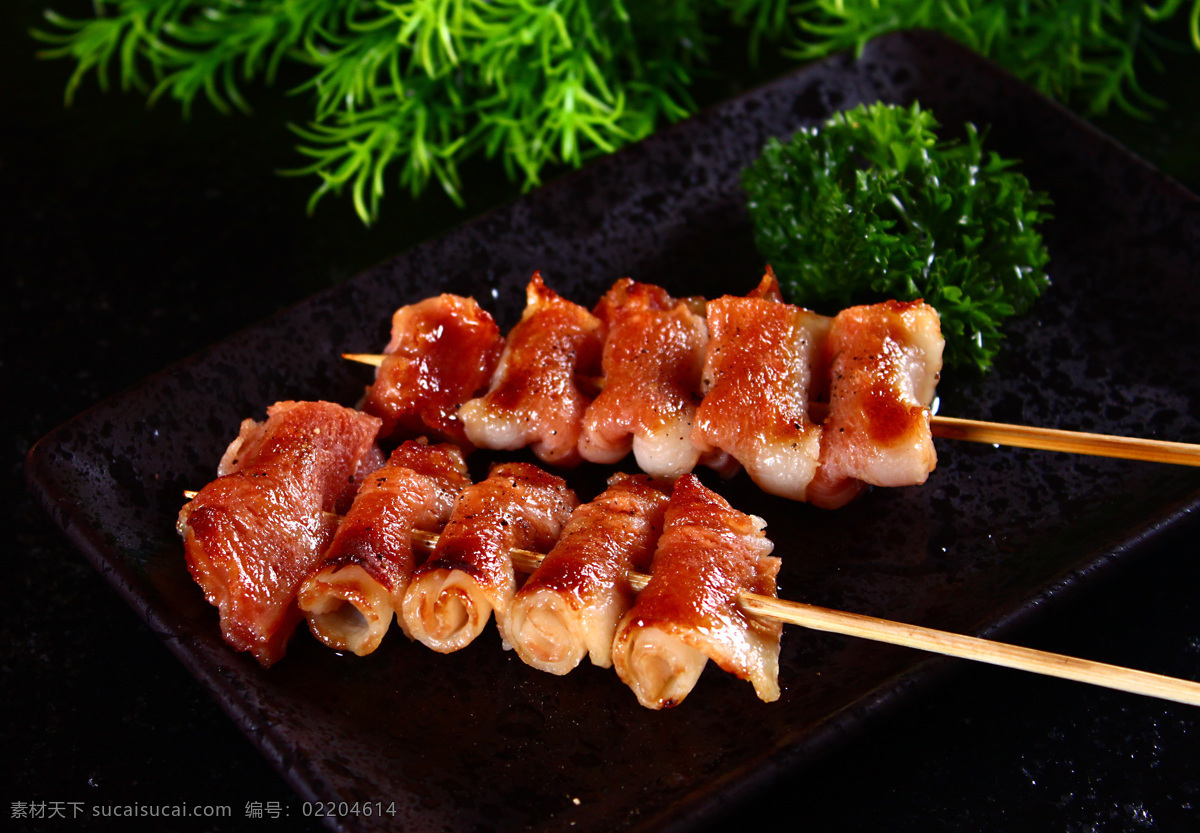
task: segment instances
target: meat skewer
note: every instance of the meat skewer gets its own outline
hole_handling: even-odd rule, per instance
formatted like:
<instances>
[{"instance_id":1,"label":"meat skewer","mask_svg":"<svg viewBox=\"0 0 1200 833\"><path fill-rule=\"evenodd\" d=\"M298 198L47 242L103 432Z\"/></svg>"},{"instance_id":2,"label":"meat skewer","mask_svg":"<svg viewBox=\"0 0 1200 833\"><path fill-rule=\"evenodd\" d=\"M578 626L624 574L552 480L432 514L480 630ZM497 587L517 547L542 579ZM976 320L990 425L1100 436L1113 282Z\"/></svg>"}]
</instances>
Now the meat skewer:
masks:
<instances>
[{"instance_id":1,"label":"meat skewer","mask_svg":"<svg viewBox=\"0 0 1200 833\"><path fill-rule=\"evenodd\" d=\"M613 637L619 620L632 604L635 593L624 577L631 570L647 572L662 528L663 516L671 489L669 484L652 480L646 475L617 474L610 478L605 493L575 509L557 542L517 593L506 618L498 620L503 638L528 665L556 674L565 674L579 664L585 654L599 667L611 667Z\"/></svg>"},{"instance_id":2,"label":"meat skewer","mask_svg":"<svg viewBox=\"0 0 1200 833\"><path fill-rule=\"evenodd\" d=\"M509 552L514 548L546 550L556 542L566 521L579 502L564 480L528 463L503 463L493 465L487 478L463 490L429 560L416 569L400 606L407 634L438 652L447 653L464 648L480 634L494 612L501 622L517 589L515 573Z\"/></svg>"},{"instance_id":3,"label":"meat skewer","mask_svg":"<svg viewBox=\"0 0 1200 833\"><path fill-rule=\"evenodd\" d=\"M311 570L298 591L298 602L314 635L328 646L363 656L376 650L400 608L415 567L412 538L413 531L437 531L447 523L456 500L470 481L461 449L451 444L431 445L424 441L407 441L393 451L386 464L367 477L324 554ZM404 618L400 616L401 628L406 629Z\"/></svg>"},{"instance_id":4,"label":"meat skewer","mask_svg":"<svg viewBox=\"0 0 1200 833\"><path fill-rule=\"evenodd\" d=\"M613 642L613 664L620 678L633 690L642 706L658 709L679 705L692 689L708 660L742 679L751 681L760 699L767 702L779 699L778 660L782 627L779 621L747 614L738 601L742 591L774 598L776 575L782 562L769 554L774 546L764 534L765 522L758 517L741 513L699 482L695 475L687 474L677 480L665 513L663 533L656 547L649 581L619 624Z\"/></svg>"},{"instance_id":5,"label":"meat skewer","mask_svg":"<svg viewBox=\"0 0 1200 833\"><path fill-rule=\"evenodd\" d=\"M737 594L738 605L748 614L772 622L902 646L937 654L1035 673L1190 705L1200 705L1200 683L981 638L783 599L744 590ZM515 546L507 552L513 569L524 574L534 573L545 557L542 553ZM435 552L440 536L436 533L412 530L412 544L429 552ZM639 593L649 584L650 575L630 570L622 578L631 593ZM340 517L324 512L329 525L336 525ZM185 492L185 497L193 501L200 492ZM282 645L277 645L277 658L282 655Z\"/></svg>"},{"instance_id":6,"label":"meat skewer","mask_svg":"<svg viewBox=\"0 0 1200 833\"><path fill-rule=\"evenodd\" d=\"M301 582L332 540L338 522L335 513L346 510L364 471L375 469L383 460L374 444L381 420L329 402L281 402L270 406L266 422L244 421L239 434L223 456L216 479L203 488L181 509L177 523L191 574L220 613L221 630L228 644L251 653L267 667L283 657L291 632L302 618L295 599Z\"/></svg>"}]
</instances>

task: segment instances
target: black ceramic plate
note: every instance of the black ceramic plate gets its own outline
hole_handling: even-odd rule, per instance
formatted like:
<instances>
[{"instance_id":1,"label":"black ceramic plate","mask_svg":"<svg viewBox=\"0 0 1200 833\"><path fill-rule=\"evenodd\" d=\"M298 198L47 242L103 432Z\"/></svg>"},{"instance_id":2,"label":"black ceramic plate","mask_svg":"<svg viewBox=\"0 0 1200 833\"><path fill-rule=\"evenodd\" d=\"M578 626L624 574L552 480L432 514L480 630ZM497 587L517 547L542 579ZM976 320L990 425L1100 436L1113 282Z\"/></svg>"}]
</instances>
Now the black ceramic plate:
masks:
<instances>
[{"instance_id":1,"label":"black ceramic plate","mask_svg":"<svg viewBox=\"0 0 1200 833\"><path fill-rule=\"evenodd\" d=\"M216 615L188 576L173 526L183 490L207 483L240 420L283 398L355 402L370 374L338 359L339 352L379 350L394 307L441 290L476 295L508 327L520 313L524 284L536 268L565 296L589 305L619 276L660 283L679 294L745 293L762 275L737 186L738 172L769 136L784 135L862 101L922 102L953 133L967 120L988 128L988 146L1023 161L1023 171L1056 202L1048 232L1055 286L1030 316L1013 325L1004 353L989 377L946 375L940 388L943 413L1012 422L1189 441L1200 440L1200 380L1192 370L1200 343L1200 209L1193 197L1109 141L973 55L929 34L906 34L875 41L857 61L844 57L816 65L689 121L278 315L92 409L45 438L29 456L29 480L62 527L216 697L307 800L367 802L374 813L343 813L334 825L344 829L469 830L494 827L584 831L681 829L707 817L724 802L803 762L930 677L934 664L909 651L789 628L783 638L780 701L762 705L748 685L710 668L682 707L666 712L644 711L611 672L585 665L562 679L534 671L503 650L494 629L457 655L439 656L394 634L369 658L340 657L299 632L285 661L265 671L220 641ZM1195 469L939 442L939 467L925 487L876 491L834 514L763 496L742 478L714 485L738 507L764 516L783 562L782 596L952 630L995 636L1041 603L1131 555L1200 502L1200 474ZM579 469L568 476L585 499L598 490L607 470Z\"/></svg>"}]
</instances>

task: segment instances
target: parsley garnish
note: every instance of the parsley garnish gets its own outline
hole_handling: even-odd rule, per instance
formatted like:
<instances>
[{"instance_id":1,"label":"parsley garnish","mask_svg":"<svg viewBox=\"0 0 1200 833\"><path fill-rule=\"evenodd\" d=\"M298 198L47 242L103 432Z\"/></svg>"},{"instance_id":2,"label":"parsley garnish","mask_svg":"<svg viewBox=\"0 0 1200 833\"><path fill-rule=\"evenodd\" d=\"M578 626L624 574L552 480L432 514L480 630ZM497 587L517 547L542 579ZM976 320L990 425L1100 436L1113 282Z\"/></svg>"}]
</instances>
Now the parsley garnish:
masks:
<instances>
[{"instance_id":1,"label":"parsley garnish","mask_svg":"<svg viewBox=\"0 0 1200 833\"><path fill-rule=\"evenodd\" d=\"M1025 312L1050 284L1045 269L1049 258L1036 225L1047 217L1048 196L1032 190L1026 178L1012 169L1014 162L983 151L981 134L968 123L964 141L939 141L934 116L917 104L907 107L877 104L839 113L818 129L803 129L787 142L772 139L743 175L757 245L793 301L809 306L846 305L892 298L907 300L923 298L939 311L946 340L946 365L989 368L999 347L1003 320Z\"/></svg>"}]
</instances>

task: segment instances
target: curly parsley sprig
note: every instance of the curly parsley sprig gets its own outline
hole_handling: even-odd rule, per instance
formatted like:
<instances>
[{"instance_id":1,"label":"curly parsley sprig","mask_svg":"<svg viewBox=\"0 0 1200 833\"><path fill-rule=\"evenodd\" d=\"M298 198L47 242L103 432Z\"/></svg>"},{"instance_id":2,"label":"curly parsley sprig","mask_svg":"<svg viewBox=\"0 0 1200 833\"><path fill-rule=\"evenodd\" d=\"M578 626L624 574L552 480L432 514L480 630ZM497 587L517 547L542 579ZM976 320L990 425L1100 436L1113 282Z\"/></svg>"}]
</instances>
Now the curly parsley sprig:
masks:
<instances>
[{"instance_id":1,"label":"curly parsley sprig","mask_svg":"<svg viewBox=\"0 0 1200 833\"><path fill-rule=\"evenodd\" d=\"M1036 226L1047 216L1048 197L1034 190L1009 160L984 151L982 135L968 124L964 141L939 141L935 117L917 104L905 108L880 103L837 114L819 129L803 129L787 142L772 139L742 175L758 246L792 299L807 306L841 306L890 298L905 300L923 298L941 313L948 366L973 366L986 371L998 351L1003 320L1024 312L1048 288L1048 255Z\"/></svg>"}]
</instances>

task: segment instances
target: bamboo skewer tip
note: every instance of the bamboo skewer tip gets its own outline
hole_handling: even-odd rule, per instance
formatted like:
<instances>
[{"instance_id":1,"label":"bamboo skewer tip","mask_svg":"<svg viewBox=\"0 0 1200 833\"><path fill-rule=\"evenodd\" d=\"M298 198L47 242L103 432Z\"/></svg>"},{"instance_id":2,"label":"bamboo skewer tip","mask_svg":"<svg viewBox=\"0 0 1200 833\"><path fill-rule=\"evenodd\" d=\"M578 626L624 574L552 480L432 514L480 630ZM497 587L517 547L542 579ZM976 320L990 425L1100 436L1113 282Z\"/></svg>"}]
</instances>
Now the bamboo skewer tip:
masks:
<instances>
[{"instance_id":1,"label":"bamboo skewer tip","mask_svg":"<svg viewBox=\"0 0 1200 833\"><path fill-rule=\"evenodd\" d=\"M344 353L342 353L342 358L348 360L359 363L377 367L381 367L386 356L385 354Z\"/></svg>"}]
</instances>

